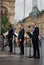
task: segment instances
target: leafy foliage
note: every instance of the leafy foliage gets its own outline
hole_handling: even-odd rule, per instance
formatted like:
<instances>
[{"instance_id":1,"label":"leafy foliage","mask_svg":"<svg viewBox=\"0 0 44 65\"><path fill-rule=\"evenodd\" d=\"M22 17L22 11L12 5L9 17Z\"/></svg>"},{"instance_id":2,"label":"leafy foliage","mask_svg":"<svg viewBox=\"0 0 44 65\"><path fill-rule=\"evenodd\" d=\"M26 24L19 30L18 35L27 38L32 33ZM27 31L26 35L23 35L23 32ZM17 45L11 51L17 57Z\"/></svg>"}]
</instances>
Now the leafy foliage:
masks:
<instances>
[{"instance_id":1,"label":"leafy foliage","mask_svg":"<svg viewBox=\"0 0 44 65\"><path fill-rule=\"evenodd\" d=\"M8 29L9 25L13 25L9 22L9 18L8 17L3 15L1 19L1 33L5 33Z\"/></svg>"}]
</instances>

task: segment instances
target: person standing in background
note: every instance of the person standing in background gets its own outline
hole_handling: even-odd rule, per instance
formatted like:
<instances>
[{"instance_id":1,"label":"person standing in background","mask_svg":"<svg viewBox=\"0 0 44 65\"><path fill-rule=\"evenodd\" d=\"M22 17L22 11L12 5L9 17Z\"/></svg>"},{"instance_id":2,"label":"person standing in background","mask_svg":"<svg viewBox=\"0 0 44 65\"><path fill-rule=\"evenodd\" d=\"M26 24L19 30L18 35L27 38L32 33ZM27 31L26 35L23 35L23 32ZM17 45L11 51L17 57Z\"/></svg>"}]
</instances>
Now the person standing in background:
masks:
<instances>
[{"instance_id":1,"label":"person standing in background","mask_svg":"<svg viewBox=\"0 0 44 65\"><path fill-rule=\"evenodd\" d=\"M11 25L9 27L8 38L10 50L9 52L13 53L12 52L12 43L13 39L14 31Z\"/></svg>"},{"instance_id":2,"label":"person standing in background","mask_svg":"<svg viewBox=\"0 0 44 65\"><path fill-rule=\"evenodd\" d=\"M40 59L40 55L39 46L39 42L38 44L39 38L38 39L39 35L39 30L38 26L37 26L35 21L33 22L32 23L33 31L32 35L32 39L33 49L33 57L39 59Z\"/></svg>"},{"instance_id":3,"label":"person standing in background","mask_svg":"<svg viewBox=\"0 0 44 65\"><path fill-rule=\"evenodd\" d=\"M24 36L25 32L23 24L20 24L20 30L18 36L18 38L20 46L20 55L24 55Z\"/></svg>"}]
</instances>

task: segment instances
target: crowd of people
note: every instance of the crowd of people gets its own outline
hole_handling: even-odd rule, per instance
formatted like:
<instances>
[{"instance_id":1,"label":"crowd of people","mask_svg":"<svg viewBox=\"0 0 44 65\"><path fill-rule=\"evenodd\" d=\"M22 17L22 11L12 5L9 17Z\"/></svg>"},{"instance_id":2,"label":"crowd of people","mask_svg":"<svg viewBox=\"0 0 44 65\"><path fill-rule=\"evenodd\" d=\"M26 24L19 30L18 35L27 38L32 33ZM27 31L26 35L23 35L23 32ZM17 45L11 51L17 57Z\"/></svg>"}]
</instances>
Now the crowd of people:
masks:
<instances>
[{"instance_id":1,"label":"crowd of people","mask_svg":"<svg viewBox=\"0 0 44 65\"><path fill-rule=\"evenodd\" d=\"M39 42L38 44L39 40L39 27L37 26L35 21L33 22L31 23L33 24L31 24L33 28L32 32L28 32L31 33L29 35L32 41L33 49L33 54L32 58L35 58L40 59L40 55L39 46ZM23 24L20 24L20 28L18 36L18 46L20 46L20 55L24 55L24 40L25 30ZM11 26L10 24L8 34L6 37L8 39L10 51L8 51L12 53L12 47L13 43L12 42L13 38L13 34L15 36L13 28ZM14 39L14 41L15 41L15 40Z\"/></svg>"}]
</instances>

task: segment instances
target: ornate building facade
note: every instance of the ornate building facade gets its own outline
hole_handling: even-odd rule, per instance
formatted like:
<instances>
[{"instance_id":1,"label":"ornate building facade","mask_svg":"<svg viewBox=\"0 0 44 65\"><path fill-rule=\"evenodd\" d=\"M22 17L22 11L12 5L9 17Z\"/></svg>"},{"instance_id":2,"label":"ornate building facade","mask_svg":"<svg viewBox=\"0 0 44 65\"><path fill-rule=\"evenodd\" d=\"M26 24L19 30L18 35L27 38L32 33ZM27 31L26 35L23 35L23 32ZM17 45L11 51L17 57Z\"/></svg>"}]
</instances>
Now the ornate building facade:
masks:
<instances>
[{"instance_id":1,"label":"ornate building facade","mask_svg":"<svg viewBox=\"0 0 44 65\"><path fill-rule=\"evenodd\" d=\"M4 15L8 16L10 23L14 24L15 12L15 0L1 0L1 14Z\"/></svg>"},{"instance_id":2,"label":"ornate building facade","mask_svg":"<svg viewBox=\"0 0 44 65\"><path fill-rule=\"evenodd\" d=\"M28 31L32 31L32 27L29 28L29 26L31 26L32 21L33 23L32 16L28 16L28 17L24 19L20 22L19 21L16 26L16 30L17 34L19 31L19 27L20 23L23 23L26 33ZM37 19L37 24L42 34L44 34L44 11L42 11L38 14Z\"/></svg>"},{"instance_id":3,"label":"ornate building facade","mask_svg":"<svg viewBox=\"0 0 44 65\"><path fill-rule=\"evenodd\" d=\"M32 22L35 21L37 24L39 26L40 32L44 34L44 11L39 11L38 7L37 7L37 0L32 0L32 10L28 17L23 19L22 21L18 23L16 28L18 29L16 30L18 32L19 31L19 25L20 25L20 23L23 23L26 32L28 31L31 31L32 30L32 27L30 27ZM29 28L30 27L30 28Z\"/></svg>"}]
</instances>

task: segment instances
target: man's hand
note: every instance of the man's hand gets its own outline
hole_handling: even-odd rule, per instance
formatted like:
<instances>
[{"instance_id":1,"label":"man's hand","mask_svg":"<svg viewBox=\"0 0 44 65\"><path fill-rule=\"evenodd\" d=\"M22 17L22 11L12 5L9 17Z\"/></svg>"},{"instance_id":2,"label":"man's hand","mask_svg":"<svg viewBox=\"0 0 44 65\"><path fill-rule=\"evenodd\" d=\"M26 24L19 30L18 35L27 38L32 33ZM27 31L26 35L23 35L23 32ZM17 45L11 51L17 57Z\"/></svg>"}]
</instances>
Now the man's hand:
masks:
<instances>
[{"instance_id":1,"label":"man's hand","mask_svg":"<svg viewBox=\"0 0 44 65\"><path fill-rule=\"evenodd\" d=\"M38 39L41 40L41 36L39 34Z\"/></svg>"},{"instance_id":2,"label":"man's hand","mask_svg":"<svg viewBox=\"0 0 44 65\"><path fill-rule=\"evenodd\" d=\"M33 32L30 33L33 35Z\"/></svg>"},{"instance_id":3,"label":"man's hand","mask_svg":"<svg viewBox=\"0 0 44 65\"><path fill-rule=\"evenodd\" d=\"M20 40L21 42L21 39Z\"/></svg>"}]
</instances>

